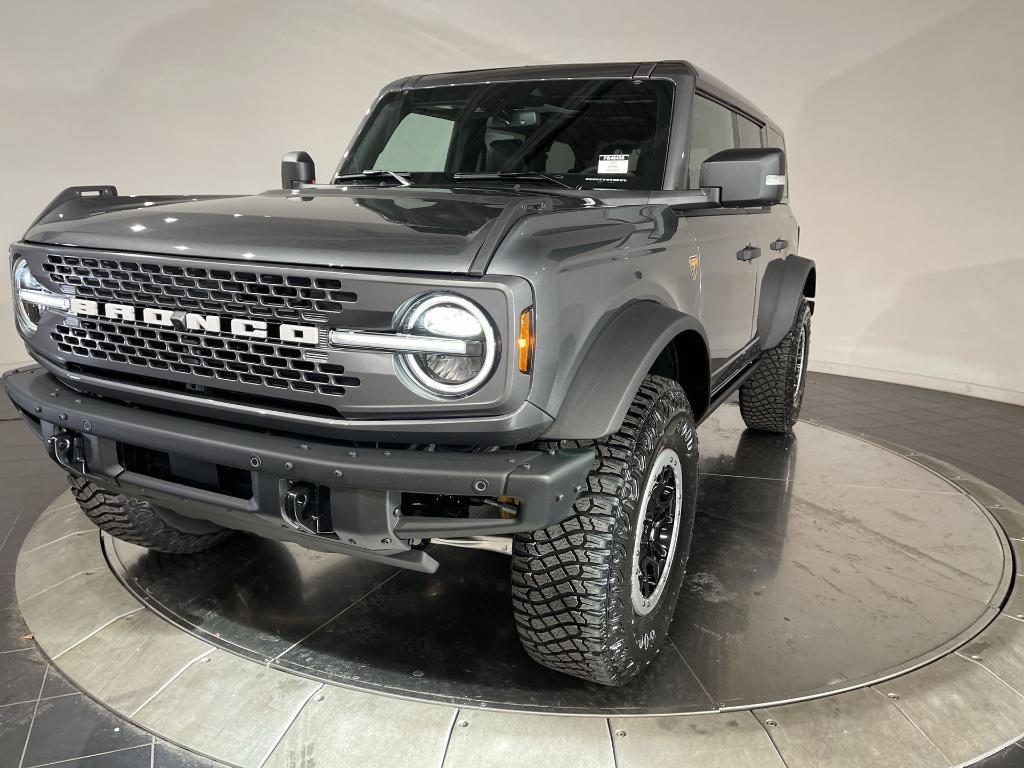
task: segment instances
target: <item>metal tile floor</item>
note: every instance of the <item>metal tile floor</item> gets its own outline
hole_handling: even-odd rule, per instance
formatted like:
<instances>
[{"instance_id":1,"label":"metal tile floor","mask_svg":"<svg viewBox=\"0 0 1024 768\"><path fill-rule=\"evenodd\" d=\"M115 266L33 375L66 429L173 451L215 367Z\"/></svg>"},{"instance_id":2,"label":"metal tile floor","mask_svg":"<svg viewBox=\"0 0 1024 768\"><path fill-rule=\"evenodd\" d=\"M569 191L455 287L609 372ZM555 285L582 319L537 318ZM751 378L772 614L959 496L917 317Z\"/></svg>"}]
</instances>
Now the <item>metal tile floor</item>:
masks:
<instances>
[{"instance_id":1,"label":"metal tile floor","mask_svg":"<svg viewBox=\"0 0 1024 768\"><path fill-rule=\"evenodd\" d=\"M33 768L39 766L213 766L218 764L158 740L100 706L66 682L38 652L16 606L14 592L14 564L23 539L42 510L66 487L63 475L47 461L37 441L17 419L5 397L0 405L0 476L5 492L0 500L0 768ZM895 442L948 461L1024 501L1024 408L897 385L811 373L802 417L845 430ZM975 768L1018 768L1024 764L1024 743L1010 746L979 763Z\"/></svg>"}]
</instances>

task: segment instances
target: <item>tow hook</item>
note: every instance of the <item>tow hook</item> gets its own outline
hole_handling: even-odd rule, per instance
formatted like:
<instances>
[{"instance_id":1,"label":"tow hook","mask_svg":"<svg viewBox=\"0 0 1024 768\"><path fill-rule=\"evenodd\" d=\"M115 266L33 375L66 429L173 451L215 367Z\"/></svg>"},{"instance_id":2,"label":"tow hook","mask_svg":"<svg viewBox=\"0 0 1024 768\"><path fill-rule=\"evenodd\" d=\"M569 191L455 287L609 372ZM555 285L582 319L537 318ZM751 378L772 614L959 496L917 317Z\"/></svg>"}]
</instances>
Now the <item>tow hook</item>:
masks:
<instances>
[{"instance_id":1,"label":"tow hook","mask_svg":"<svg viewBox=\"0 0 1024 768\"><path fill-rule=\"evenodd\" d=\"M305 483L296 483L288 488L284 501L284 512L288 520L304 531L317 535L333 533L333 525L329 505L321 505L318 487Z\"/></svg>"},{"instance_id":2,"label":"tow hook","mask_svg":"<svg viewBox=\"0 0 1024 768\"><path fill-rule=\"evenodd\" d=\"M87 467L85 441L82 435L72 431L62 430L57 431L46 439L46 449L51 458L66 469L78 475L97 482L109 482L108 478L101 478L91 473Z\"/></svg>"}]
</instances>

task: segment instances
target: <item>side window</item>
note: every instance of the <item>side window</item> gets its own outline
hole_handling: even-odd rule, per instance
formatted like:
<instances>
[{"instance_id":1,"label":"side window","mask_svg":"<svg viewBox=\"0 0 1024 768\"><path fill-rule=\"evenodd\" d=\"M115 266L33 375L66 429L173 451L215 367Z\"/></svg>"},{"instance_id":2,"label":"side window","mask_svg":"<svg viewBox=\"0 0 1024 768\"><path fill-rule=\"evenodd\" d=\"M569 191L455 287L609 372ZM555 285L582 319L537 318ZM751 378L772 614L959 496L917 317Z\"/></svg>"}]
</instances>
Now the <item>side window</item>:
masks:
<instances>
[{"instance_id":1,"label":"side window","mask_svg":"<svg viewBox=\"0 0 1024 768\"><path fill-rule=\"evenodd\" d=\"M722 150L736 148L732 111L718 103L695 93L692 113L689 164L688 162L689 187L694 189L699 186L700 166L710 156Z\"/></svg>"},{"instance_id":2,"label":"side window","mask_svg":"<svg viewBox=\"0 0 1024 768\"><path fill-rule=\"evenodd\" d=\"M767 146L781 149L785 152L785 144L784 137L777 131L770 127L767 130ZM789 164L787 159L787 166L786 183L783 198L784 202L789 196Z\"/></svg>"},{"instance_id":3,"label":"side window","mask_svg":"<svg viewBox=\"0 0 1024 768\"><path fill-rule=\"evenodd\" d=\"M758 148L762 147L762 143L761 128L757 124L743 116L737 115L739 142L740 148Z\"/></svg>"},{"instance_id":4,"label":"side window","mask_svg":"<svg viewBox=\"0 0 1024 768\"><path fill-rule=\"evenodd\" d=\"M416 113L409 113L400 122L373 164L372 169L414 172L444 171L452 135L454 121Z\"/></svg>"}]
</instances>

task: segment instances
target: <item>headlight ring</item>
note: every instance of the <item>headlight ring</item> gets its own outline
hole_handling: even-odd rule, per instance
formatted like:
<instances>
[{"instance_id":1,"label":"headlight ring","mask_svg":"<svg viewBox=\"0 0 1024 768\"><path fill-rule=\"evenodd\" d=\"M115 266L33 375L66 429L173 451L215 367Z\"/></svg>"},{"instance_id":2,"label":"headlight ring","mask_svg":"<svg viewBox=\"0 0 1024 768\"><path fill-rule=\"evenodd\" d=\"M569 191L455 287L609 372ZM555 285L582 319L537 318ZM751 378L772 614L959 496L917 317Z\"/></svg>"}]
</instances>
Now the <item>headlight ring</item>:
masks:
<instances>
[{"instance_id":1,"label":"headlight ring","mask_svg":"<svg viewBox=\"0 0 1024 768\"><path fill-rule=\"evenodd\" d=\"M44 308L39 304L22 299L20 294L24 291L33 292L42 292L46 290L34 277L26 260L19 256L13 261L12 268L13 296L17 321L25 333L31 335L36 331Z\"/></svg>"},{"instance_id":2,"label":"headlight ring","mask_svg":"<svg viewBox=\"0 0 1024 768\"><path fill-rule=\"evenodd\" d=\"M493 325L483 310L471 300L456 294L432 293L419 298L406 308L399 321L399 332L414 336L465 341L469 354L462 355L439 352L402 353L398 359L403 370L422 388L432 395L446 397L458 397L468 395L483 386L493 372L498 358L498 337Z\"/></svg>"}]
</instances>

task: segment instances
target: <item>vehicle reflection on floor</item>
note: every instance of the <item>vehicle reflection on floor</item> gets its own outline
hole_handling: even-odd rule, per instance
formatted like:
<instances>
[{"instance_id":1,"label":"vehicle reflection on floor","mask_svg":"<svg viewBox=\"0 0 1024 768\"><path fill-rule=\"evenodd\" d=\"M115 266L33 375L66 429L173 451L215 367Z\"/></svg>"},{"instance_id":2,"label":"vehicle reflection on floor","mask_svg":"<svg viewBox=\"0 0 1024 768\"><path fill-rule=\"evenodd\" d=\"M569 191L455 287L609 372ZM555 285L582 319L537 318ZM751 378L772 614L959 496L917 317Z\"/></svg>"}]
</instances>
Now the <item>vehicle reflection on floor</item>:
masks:
<instances>
[{"instance_id":1,"label":"vehicle reflection on floor","mask_svg":"<svg viewBox=\"0 0 1024 768\"><path fill-rule=\"evenodd\" d=\"M991 616L1003 574L1003 544L984 511L944 480L907 459L853 437L801 422L792 435L771 435L744 430L736 407L725 406L701 427L701 487L694 544L676 618L661 654L646 674L622 689L605 688L554 673L533 663L520 649L512 622L508 558L491 552L434 547L441 568L431 576L245 536L200 556L168 557L107 539L108 557L127 584L151 607L210 642L282 668L329 681L409 696L476 705L575 712L684 712L789 700L878 679L927 659Z\"/></svg>"}]
</instances>

